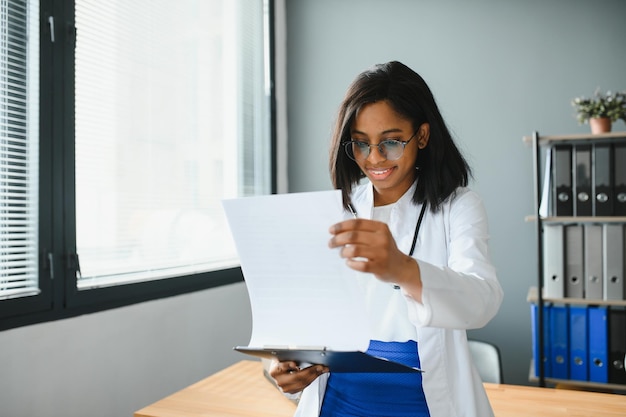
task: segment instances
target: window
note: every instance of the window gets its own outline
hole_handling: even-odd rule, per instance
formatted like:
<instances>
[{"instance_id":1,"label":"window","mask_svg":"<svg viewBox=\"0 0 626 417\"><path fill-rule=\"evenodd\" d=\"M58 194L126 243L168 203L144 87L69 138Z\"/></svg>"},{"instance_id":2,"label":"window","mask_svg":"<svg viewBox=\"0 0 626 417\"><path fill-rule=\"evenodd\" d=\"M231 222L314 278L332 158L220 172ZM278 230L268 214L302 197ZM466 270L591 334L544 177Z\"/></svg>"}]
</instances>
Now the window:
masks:
<instances>
[{"instance_id":1,"label":"window","mask_svg":"<svg viewBox=\"0 0 626 417\"><path fill-rule=\"evenodd\" d=\"M15 297L35 295L39 293L38 284L37 210L38 204L38 99L39 93L37 68L39 51L37 42L28 42L29 35L36 39L38 35L38 5L2 0L0 4L0 34L2 41L0 45L0 240L0 260L2 267L0 278L0 296Z\"/></svg>"},{"instance_id":2,"label":"window","mask_svg":"<svg viewBox=\"0 0 626 417\"><path fill-rule=\"evenodd\" d=\"M221 199L268 193L274 192L271 50L271 0L180 0L174 8L169 0L81 0L69 1L0 0L0 100L0 181L2 260L0 283L0 329L60 318L242 280L236 253L222 212Z\"/></svg>"}]
</instances>

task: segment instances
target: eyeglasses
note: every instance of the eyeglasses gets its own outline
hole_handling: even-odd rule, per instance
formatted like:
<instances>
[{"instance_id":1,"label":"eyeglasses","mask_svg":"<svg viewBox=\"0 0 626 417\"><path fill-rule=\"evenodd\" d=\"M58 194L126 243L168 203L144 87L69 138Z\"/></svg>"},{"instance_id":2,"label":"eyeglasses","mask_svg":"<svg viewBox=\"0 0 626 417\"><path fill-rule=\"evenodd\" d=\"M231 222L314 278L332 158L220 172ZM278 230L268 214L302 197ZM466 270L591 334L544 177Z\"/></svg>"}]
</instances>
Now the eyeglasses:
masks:
<instances>
[{"instance_id":1,"label":"eyeglasses","mask_svg":"<svg viewBox=\"0 0 626 417\"><path fill-rule=\"evenodd\" d=\"M385 159L393 161L399 159L403 154L405 146L417 135L417 130L407 141L403 141L394 139L387 139L373 145L363 141L353 140L343 143L345 152L349 158L355 161L361 161L366 159L370 156L371 147L377 147L379 152Z\"/></svg>"}]
</instances>

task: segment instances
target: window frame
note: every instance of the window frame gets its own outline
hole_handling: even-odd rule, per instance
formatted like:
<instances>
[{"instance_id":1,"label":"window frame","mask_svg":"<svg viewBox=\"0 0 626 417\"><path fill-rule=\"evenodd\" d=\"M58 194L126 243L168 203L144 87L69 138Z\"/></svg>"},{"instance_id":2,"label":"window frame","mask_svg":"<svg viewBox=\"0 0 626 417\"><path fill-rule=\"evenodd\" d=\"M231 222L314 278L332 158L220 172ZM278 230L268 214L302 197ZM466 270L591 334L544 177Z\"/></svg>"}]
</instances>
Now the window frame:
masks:
<instances>
[{"instance_id":1,"label":"window frame","mask_svg":"<svg viewBox=\"0 0 626 417\"><path fill-rule=\"evenodd\" d=\"M75 39L74 0L40 0L40 40L40 135L39 246L39 295L0 300L0 331L21 326L57 320L187 293L223 286L244 281L240 266L196 274L78 291L77 286L75 193L74 94L74 53ZM275 74L275 0L267 0L267 60L266 66L269 70L270 163L271 193L277 193L277 178ZM54 42L52 42L48 16L53 16L55 24Z\"/></svg>"}]
</instances>

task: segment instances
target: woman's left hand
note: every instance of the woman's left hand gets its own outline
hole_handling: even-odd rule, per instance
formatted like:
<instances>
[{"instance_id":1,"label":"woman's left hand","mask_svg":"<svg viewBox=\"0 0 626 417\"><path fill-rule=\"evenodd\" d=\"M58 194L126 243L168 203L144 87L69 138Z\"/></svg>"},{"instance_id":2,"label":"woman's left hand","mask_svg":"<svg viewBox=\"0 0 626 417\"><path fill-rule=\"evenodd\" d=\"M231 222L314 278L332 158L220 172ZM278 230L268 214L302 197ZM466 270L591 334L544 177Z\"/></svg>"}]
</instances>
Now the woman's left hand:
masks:
<instances>
[{"instance_id":1,"label":"woman's left hand","mask_svg":"<svg viewBox=\"0 0 626 417\"><path fill-rule=\"evenodd\" d=\"M332 225L329 231L333 236L328 244L332 248L340 248L340 256L345 259L348 266L357 271L373 273L380 280L400 285L421 284L419 277L419 268L415 260L399 250L387 224L377 221L365 219L351 219Z\"/></svg>"},{"instance_id":2,"label":"woman's left hand","mask_svg":"<svg viewBox=\"0 0 626 417\"><path fill-rule=\"evenodd\" d=\"M314 381L318 377L322 374L329 372L328 367L321 365L312 365L301 369L295 361L287 361L281 362L277 360L272 360L269 371L270 376L275 380L276 384L282 392L290 394L295 394L302 391Z\"/></svg>"}]
</instances>

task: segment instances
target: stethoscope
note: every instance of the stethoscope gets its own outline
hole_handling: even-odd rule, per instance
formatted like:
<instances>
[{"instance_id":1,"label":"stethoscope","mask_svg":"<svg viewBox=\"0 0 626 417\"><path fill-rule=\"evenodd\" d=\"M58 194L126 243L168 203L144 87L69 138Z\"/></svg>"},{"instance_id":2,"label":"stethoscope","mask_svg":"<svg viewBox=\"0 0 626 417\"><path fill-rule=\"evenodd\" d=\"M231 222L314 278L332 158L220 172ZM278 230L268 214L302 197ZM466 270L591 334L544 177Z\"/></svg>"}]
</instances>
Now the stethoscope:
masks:
<instances>
[{"instance_id":1,"label":"stethoscope","mask_svg":"<svg viewBox=\"0 0 626 417\"><path fill-rule=\"evenodd\" d=\"M411 258L413 256L417 241L417 239L422 222L425 213L427 205L425 201L422 205L420 213L415 229L413 238L412 245L408 254ZM352 215L357 219L357 213L350 203L348 207ZM393 288L398 290L400 287L394 283Z\"/></svg>"}]
</instances>

